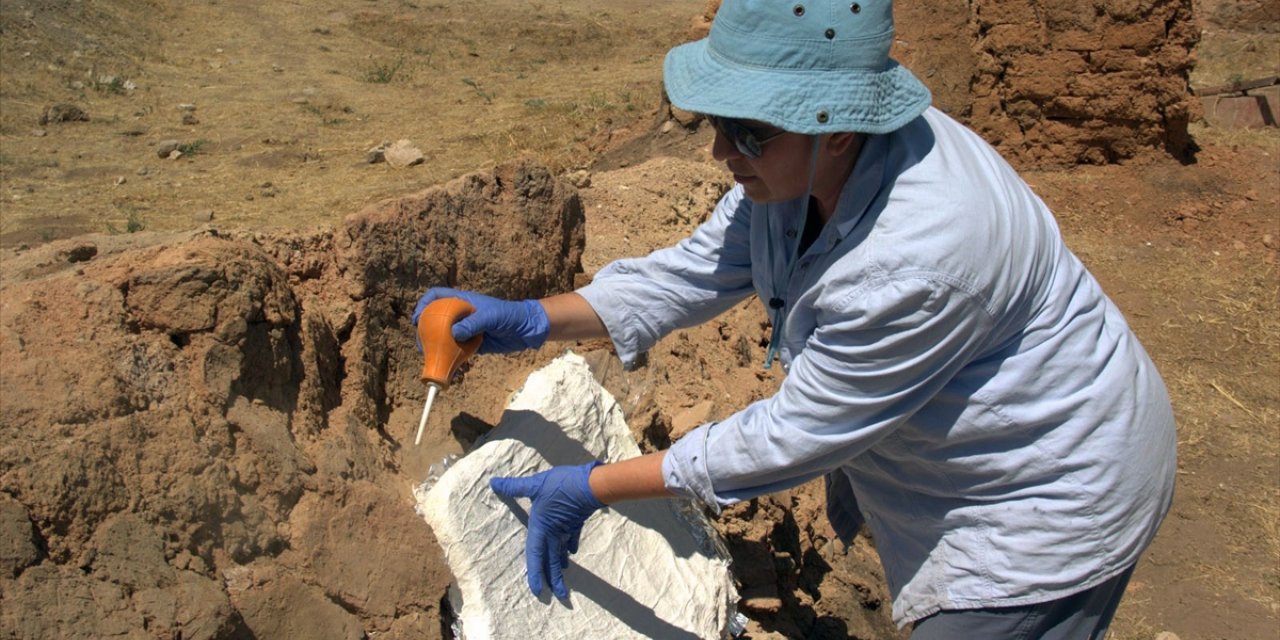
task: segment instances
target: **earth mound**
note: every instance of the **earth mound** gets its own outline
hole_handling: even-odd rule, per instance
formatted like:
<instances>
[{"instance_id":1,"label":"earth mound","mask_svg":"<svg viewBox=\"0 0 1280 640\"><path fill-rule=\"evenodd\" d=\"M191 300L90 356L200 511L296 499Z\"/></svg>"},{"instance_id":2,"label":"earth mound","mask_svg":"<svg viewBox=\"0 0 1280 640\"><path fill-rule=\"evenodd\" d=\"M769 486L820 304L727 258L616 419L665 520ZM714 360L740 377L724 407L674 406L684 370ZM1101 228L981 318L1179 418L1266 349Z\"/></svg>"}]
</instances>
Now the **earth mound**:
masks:
<instances>
[{"instance_id":1,"label":"earth mound","mask_svg":"<svg viewBox=\"0 0 1280 640\"><path fill-rule=\"evenodd\" d=\"M358 638L374 631L396 637L439 637L438 603L450 578L427 529L400 488L399 442L386 431L391 405L420 392L410 321L413 304L427 284L453 284L506 297L532 297L569 289L581 267L584 218L578 194L537 164L517 162L408 197L387 201L348 218L340 229L283 237L205 232L176 235L86 236L8 255L0 288L4 402L0 404L0 523L4 527L3 626L21 637Z\"/></svg>"}]
</instances>

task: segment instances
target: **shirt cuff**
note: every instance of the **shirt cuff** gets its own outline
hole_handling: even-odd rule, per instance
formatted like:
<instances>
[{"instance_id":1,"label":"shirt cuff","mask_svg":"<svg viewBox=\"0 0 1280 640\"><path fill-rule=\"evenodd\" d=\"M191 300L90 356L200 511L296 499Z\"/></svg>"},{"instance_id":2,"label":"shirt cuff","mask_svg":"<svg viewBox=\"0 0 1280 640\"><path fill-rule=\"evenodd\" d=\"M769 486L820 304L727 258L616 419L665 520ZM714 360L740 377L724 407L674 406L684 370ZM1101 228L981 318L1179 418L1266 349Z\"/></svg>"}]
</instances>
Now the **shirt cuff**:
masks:
<instances>
[{"instance_id":1,"label":"shirt cuff","mask_svg":"<svg viewBox=\"0 0 1280 640\"><path fill-rule=\"evenodd\" d=\"M623 318L619 316L619 310L627 308L623 300L618 299L618 292L601 281L595 281L574 291L588 302L606 328L617 355L624 365L629 368L640 354L638 346L634 337L635 333L627 329Z\"/></svg>"},{"instance_id":2,"label":"shirt cuff","mask_svg":"<svg viewBox=\"0 0 1280 640\"><path fill-rule=\"evenodd\" d=\"M669 448L662 464L662 471L665 487L671 492L701 501L715 513L719 514L721 507L736 501L732 500L723 503L716 497L708 471L706 449L710 431L717 423L707 423L688 433Z\"/></svg>"}]
</instances>

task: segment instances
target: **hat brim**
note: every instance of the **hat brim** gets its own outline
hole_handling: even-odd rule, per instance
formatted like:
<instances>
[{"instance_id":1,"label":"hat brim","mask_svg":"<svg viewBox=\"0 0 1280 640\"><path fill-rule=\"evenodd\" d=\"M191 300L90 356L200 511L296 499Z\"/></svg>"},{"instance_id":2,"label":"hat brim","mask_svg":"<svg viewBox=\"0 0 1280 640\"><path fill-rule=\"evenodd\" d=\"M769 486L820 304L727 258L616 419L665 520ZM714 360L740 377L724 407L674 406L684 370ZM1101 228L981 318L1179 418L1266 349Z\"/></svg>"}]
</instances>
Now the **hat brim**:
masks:
<instances>
[{"instance_id":1,"label":"hat brim","mask_svg":"<svg viewBox=\"0 0 1280 640\"><path fill-rule=\"evenodd\" d=\"M912 73L891 59L883 70L826 70L749 67L724 60L713 53L705 39L675 47L667 54L664 64L664 84L672 104L685 111L765 122L791 132L811 135L837 132L888 133L902 127L925 111L931 102L931 93Z\"/></svg>"}]
</instances>

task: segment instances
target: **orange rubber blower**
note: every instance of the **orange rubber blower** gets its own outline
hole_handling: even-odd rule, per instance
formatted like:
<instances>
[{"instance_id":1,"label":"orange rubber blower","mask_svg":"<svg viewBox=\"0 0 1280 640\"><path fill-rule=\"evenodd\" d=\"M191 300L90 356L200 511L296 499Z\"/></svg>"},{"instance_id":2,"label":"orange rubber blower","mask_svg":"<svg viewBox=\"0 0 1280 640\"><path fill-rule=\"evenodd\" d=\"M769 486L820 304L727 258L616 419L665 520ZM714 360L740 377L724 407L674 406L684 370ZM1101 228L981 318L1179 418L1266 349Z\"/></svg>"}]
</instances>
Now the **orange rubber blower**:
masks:
<instances>
[{"instance_id":1,"label":"orange rubber blower","mask_svg":"<svg viewBox=\"0 0 1280 640\"><path fill-rule=\"evenodd\" d=\"M452 336L451 328L454 323L475 312L474 306L459 298L441 298L429 303L419 316L417 327L417 334L423 350L424 361L421 378L428 388L428 394L415 438L415 446L419 444L434 400L441 389L447 389L454 375L463 362L476 352L484 338L481 333L462 343L458 343Z\"/></svg>"}]
</instances>

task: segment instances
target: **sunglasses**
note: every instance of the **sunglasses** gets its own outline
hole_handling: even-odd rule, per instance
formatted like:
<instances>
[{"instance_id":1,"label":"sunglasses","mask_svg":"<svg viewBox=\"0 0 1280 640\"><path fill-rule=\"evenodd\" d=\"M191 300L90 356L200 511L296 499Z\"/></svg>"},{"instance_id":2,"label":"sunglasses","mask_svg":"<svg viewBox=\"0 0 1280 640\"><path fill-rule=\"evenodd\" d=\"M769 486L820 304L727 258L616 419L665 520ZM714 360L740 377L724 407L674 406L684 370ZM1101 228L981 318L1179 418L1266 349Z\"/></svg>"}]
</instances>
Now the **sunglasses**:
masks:
<instances>
[{"instance_id":1,"label":"sunglasses","mask_svg":"<svg viewBox=\"0 0 1280 640\"><path fill-rule=\"evenodd\" d=\"M785 131L780 130L763 136L758 135L751 127L738 120L707 115L707 119L718 132L732 142L735 148L746 158L755 159L761 157L763 145L782 135Z\"/></svg>"}]
</instances>

